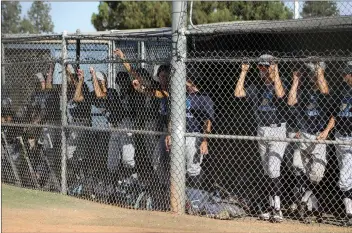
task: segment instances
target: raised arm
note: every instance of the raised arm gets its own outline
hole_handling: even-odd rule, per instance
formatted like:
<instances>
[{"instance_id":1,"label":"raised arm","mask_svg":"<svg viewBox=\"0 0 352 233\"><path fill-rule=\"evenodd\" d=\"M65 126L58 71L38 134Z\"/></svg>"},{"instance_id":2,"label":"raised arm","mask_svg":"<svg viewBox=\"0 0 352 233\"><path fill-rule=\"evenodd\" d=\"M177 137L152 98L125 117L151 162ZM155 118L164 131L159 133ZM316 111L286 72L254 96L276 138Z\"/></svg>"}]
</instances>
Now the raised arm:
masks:
<instances>
[{"instance_id":1,"label":"raised arm","mask_svg":"<svg viewBox=\"0 0 352 233\"><path fill-rule=\"evenodd\" d=\"M99 82L96 76L96 73L93 67L90 67L90 72L92 76L94 91L97 98L105 98L107 95L107 91L105 85L105 81L101 81L102 83L102 88L99 84Z\"/></svg>"},{"instance_id":2,"label":"raised arm","mask_svg":"<svg viewBox=\"0 0 352 233\"><path fill-rule=\"evenodd\" d=\"M316 68L315 74L317 77L317 84L319 89L322 94L329 94L329 90L327 82L324 75L325 71L324 71L323 67L322 67L318 64L317 63Z\"/></svg>"},{"instance_id":3,"label":"raised arm","mask_svg":"<svg viewBox=\"0 0 352 233\"><path fill-rule=\"evenodd\" d=\"M84 81L84 74L83 70L80 70L80 68L77 72L78 79L78 83L77 83L74 96L73 100L76 102L81 102L85 99L84 98L82 90Z\"/></svg>"},{"instance_id":4,"label":"raised arm","mask_svg":"<svg viewBox=\"0 0 352 233\"><path fill-rule=\"evenodd\" d=\"M78 84L74 77L74 73L70 70L74 68L71 67L73 66L69 64L67 65L66 66L66 70L65 68L66 74L74 85L74 86L78 86L76 85Z\"/></svg>"},{"instance_id":5,"label":"raised arm","mask_svg":"<svg viewBox=\"0 0 352 233\"><path fill-rule=\"evenodd\" d=\"M247 74L250 67L250 65L248 64L242 64L242 68L241 72L240 77L236 85L234 94L236 98L237 97L245 97L246 95L245 89L244 86L245 79Z\"/></svg>"},{"instance_id":6,"label":"raised arm","mask_svg":"<svg viewBox=\"0 0 352 233\"><path fill-rule=\"evenodd\" d=\"M289 92L288 101L289 102L287 102L289 106L293 106L298 103L297 92L300 78L301 74L299 72L295 71L294 73L293 71L293 79L291 88Z\"/></svg>"},{"instance_id":7,"label":"raised arm","mask_svg":"<svg viewBox=\"0 0 352 233\"><path fill-rule=\"evenodd\" d=\"M52 89L53 72L54 68L54 64L52 63L50 63L49 70L48 70L46 82L45 87L47 89Z\"/></svg>"},{"instance_id":8,"label":"raised arm","mask_svg":"<svg viewBox=\"0 0 352 233\"><path fill-rule=\"evenodd\" d=\"M283 98L285 95L285 91L281 80L279 75L278 66L277 64L271 64L269 68L269 73L270 77L274 83L275 93L278 98Z\"/></svg>"},{"instance_id":9,"label":"raised arm","mask_svg":"<svg viewBox=\"0 0 352 233\"><path fill-rule=\"evenodd\" d=\"M113 54L118 57L123 61L123 64L128 73L129 73L134 77L132 78L139 79L140 79L139 75L133 70L131 66L126 60L124 54L120 49L115 49L117 50L114 50Z\"/></svg>"}]
</instances>

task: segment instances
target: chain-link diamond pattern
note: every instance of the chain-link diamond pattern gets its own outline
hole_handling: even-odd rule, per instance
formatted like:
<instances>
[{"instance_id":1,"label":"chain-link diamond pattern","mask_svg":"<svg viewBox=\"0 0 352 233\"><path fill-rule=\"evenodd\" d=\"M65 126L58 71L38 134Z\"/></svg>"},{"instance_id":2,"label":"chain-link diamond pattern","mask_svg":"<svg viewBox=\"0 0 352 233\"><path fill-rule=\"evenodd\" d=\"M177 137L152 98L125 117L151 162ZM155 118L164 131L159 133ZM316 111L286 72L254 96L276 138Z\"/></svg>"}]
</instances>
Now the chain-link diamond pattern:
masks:
<instances>
[{"instance_id":1,"label":"chain-link diamond pattern","mask_svg":"<svg viewBox=\"0 0 352 233\"><path fill-rule=\"evenodd\" d=\"M261 21L240 21L182 27L187 15L183 5L176 13L180 18L171 29L103 33L94 35L4 36L2 44L2 181L17 186L52 191L129 208L179 212L221 219L248 217L274 221L292 220L306 223L319 222L347 225L352 219L352 108L352 59L350 42L352 23L349 2L338 2L340 16Z\"/></svg>"}]
</instances>

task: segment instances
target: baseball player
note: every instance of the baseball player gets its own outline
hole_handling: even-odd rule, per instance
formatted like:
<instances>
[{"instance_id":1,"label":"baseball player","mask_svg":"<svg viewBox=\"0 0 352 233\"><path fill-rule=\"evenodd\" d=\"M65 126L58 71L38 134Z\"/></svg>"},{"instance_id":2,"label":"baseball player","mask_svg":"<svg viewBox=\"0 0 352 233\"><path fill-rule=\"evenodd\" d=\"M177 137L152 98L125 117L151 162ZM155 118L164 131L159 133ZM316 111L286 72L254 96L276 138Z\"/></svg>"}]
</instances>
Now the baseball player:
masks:
<instances>
[{"instance_id":1,"label":"baseball player","mask_svg":"<svg viewBox=\"0 0 352 233\"><path fill-rule=\"evenodd\" d=\"M193 132L198 133L211 134L211 128L214 116L213 100L205 93L200 93L198 88L194 84L192 80L188 79L186 83L187 98L186 99L186 132L189 133ZM186 171L187 169L186 178L186 187L201 189L202 183L202 170L201 165L203 160L203 156L208 154L208 138L206 137L201 138L197 137L186 137ZM169 134L165 139L166 151L169 152L171 147L171 137ZM170 121L168 129L168 133L171 134Z\"/></svg>"},{"instance_id":2,"label":"baseball player","mask_svg":"<svg viewBox=\"0 0 352 233\"><path fill-rule=\"evenodd\" d=\"M132 133L120 132L112 132L110 137L108 157L108 170L113 173L118 173L119 178L125 179L129 182L135 182L138 178L135 163L135 142ZM111 102L109 109L109 120L111 127L122 129L135 129L136 111L135 105L133 104L135 91L134 91L131 83L129 74L126 72L119 72L116 77L115 82L121 92L118 95L120 101Z\"/></svg>"},{"instance_id":3,"label":"baseball player","mask_svg":"<svg viewBox=\"0 0 352 233\"><path fill-rule=\"evenodd\" d=\"M260 61L257 66L260 74L260 79L255 83L250 85L245 90L245 79L250 67L250 64L242 64L242 70L235 89L235 97L240 98L244 98L249 101L251 106L253 106L258 126L257 131L257 135L263 137L271 137L286 138L286 121L285 117L286 113L286 95L284 87L279 76L278 65L273 62L274 58L273 56L266 54L259 57ZM280 195L280 168L287 144L287 142L273 141L264 141L260 140L258 143L263 168L265 175L269 177L269 207L259 215L260 219L267 220L271 220L275 222L281 222L283 218L281 210Z\"/></svg>"},{"instance_id":4,"label":"baseball player","mask_svg":"<svg viewBox=\"0 0 352 233\"><path fill-rule=\"evenodd\" d=\"M339 186L343 193L343 202L345 206L345 211L347 219L347 225L352 227L352 145L351 147L352 139L352 60L346 64L341 73L343 78L344 84L338 90L340 91L334 96L333 100L335 104L334 115L333 119L335 122L335 137L336 141L345 142L349 142L351 145L336 145L336 150L337 156L339 163L340 174L339 181Z\"/></svg>"},{"instance_id":5,"label":"baseball player","mask_svg":"<svg viewBox=\"0 0 352 233\"><path fill-rule=\"evenodd\" d=\"M67 121L69 125L80 126L91 126L91 101L90 103L91 95L88 86L84 81L84 73L80 70L75 71L71 65L66 65L67 85ZM67 131L67 154L69 167L71 168L74 175L70 176L68 183L72 182L75 183L76 179L82 179L85 175L83 170L86 170L86 166L82 165L83 159L91 152L90 147L90 136L89 132L80 130L71 129Z\"/></svg>"},{"instance_id":6,"label":"baseball player","mask_svg":"<svg viewBox=\"0 0 352 233\"><path fill-rule=\"evenodd\" d=\"M309 139L325 140L333 126L333 122L330 118L330 109L328 109L329 93L328 85L324 75L325 65L323 62L317 63L310 62L305 64L305 69L302 75L298 72L293 75L293 83L289 94L288 105L292 106L296 105L297 111L297 122L299 122L299 131L296 135L296 138ZM311 215L307 205L309 198L314 196L319 201L319 194L318 185L323 178L327 162L326 151L326 144L320 143L310 143L304 142L299 144L301 159L303 166L299 164L299 169L303 172L302 180L297 180L297 185L301 185L300 190L306 189L300 201L299 210L300 218L305 221L310 219ZM318 221L322 221L321 217L322 213L318 204L317 208L318 214Z\"/></svg>"},{"instance_id":7,"label":"baseball player","mask_svg":"<svg viewBox=\"0 0 352 233\"><path fill-rule=\"evenodd\" d=\"M123 63L126 69L131 75L133 79L132 84L135 91L145 97L145 101L143 105L138 108L144 108L144 114L138 114L140 115L144 115L145 122L144 123L144 129L151 131L167 131L168 105L167 106L169 93L167 92L168 78L170 71L170 66L166 64L159 66L157 70L157 77L159 78L159 82L154 81L148 73L142 69L132 69L130 64L125 61L125 56L121 50L117 49L114 53L126 62ZM144 143L148 157L150 158L153 168L161 184L167 185L168 181L167 177L165 175L167 172L167 157L165 147L165 136L144 135ZM135 94L135 99L139 99L142 97Z\"/></svg>"},{"instance_id":8,"label":"baseball player","mask_svg":"<svg viewBox=\"0 0 352 233\"><path fill-rule=\"evenodd\" d=\"M113 120L112 114L113 114L117 111L116 107L119 107L119 98L118 94L116 90L112 88L108 88L107 77L104 73L100 71L96 72L93 67L90 67L90 73L92 77L93 84L94 90L91 97L92 109L91 113L92 117L92 127L101 128L108 128L112 125L117 124ZM98 177L107 179L109 178L107 175L108 169L107 165L109 148L109 143L111 136L110 131L101 131L92 133L92 150L91 154L94 155L90 163L94 162L94 167L95 173Z\"/></svg>"}]
</instances>

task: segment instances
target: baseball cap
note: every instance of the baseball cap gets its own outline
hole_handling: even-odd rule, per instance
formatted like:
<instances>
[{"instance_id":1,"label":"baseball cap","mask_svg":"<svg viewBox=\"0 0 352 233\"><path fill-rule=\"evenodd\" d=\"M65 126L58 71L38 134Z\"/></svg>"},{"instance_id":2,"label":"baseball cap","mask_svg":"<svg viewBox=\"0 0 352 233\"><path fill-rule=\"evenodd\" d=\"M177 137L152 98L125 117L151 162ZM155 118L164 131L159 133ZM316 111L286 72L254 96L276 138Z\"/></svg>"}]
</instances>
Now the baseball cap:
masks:
<instances>
[{"instance_id":1,"label":"baseball cap","mask_svg":"<svg viewBox=\"0 0 352 233\"><path fill-rule=\"evenodd\" d=\"M259 58L260 62L259 60L258 65L269 66L270 66L270 62L275 59L275 57L271 55L267 54L263 54L265 55L261 55Z\"/></svg>"},{"instance_id":2,"label":"baseball cap","mask_svg":"<svg viewBox=\"0 0 352 233\"><path fill-rule=\"evenodd\" d=\"M40 82L45 82L45 79L43 74L41 73L37 73L36 75L35 73L35 78Z\"/></svg>"},{"instance_id":3,"label":"baseball cap","mask_svg":"<svg viewBox=\"0 0 352 233\"><path fill-rule=\"evenodd\" d=\"M347 74L352 74L352 61L348 61L345 65L340 71L342 72L340 73Z\"/></svg>"},{"instance_id":4,"label":"baseball cap","mask_svg":"<svg viewBox=\"0 0 352 233\"><path fill-rule=\"evenodd\" d=\"M96 71L96 78L100 81L105 81L105 76L102 72L98 71L97 73Z\"/></svg>"},{"instance_id":5,"label":"baseball cap","mask_svg":"<svg viewBox=\"0 0 352 233\"><path fill-rule=\"evenodd\" d=\"M314 63L312 62L305 62L304 64L306 68L311 72L309 73L314 73L315 71L315 61ZM322 67L325 71L326 66L325 62L321 61L323 62L318 62L320 67ZM317 57L308 57L308 59L311 58L309 59L315 58Z\"/></svg>"}]
</instances>

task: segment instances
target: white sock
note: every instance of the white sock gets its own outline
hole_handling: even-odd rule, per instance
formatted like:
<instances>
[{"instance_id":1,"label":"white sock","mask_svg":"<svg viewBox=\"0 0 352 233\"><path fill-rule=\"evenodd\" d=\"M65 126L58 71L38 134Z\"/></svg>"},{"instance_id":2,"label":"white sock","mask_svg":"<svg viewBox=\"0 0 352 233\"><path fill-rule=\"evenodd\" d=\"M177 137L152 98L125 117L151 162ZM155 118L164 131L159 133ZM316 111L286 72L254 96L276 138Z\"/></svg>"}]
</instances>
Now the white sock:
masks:
<instances>
[{"instance_id":1,"label":"white sock","mask_svg":"<svg viewBox=\"0 0 352 233\"><path fill-rule=\"evenodd\" d=\"M312 191L310 190L306 190L304 196L302 197L301 202L303 202L307 203L309 198L312 194Z\"/></svg>"},{"instance_id":2,"label":"white sock","mask_svg":"<svg viewBox=\"0 0 352 233\"><path fill-rule=\"evenodd\" d=\"M275 205L274 200L272 196L269 196L269 202L271 207L275 207Z\"/></svg>"},{"instance_id":3,"label":"white sock","mask_svg":"<svg viewBox=\"0 0 352 233\"><path fill-rule=\"evenodd\" d=\"M315 210L319 210L319 205L318 200L314 194L313 195L312 194L310 198L312 202L312 210L315 209Z\"/></svg>"},{"instance_id":4,"label":"white sock","mask_svg":"<svg viewBox=\"0 0 352 233\"><path fill-rule=\"evenodd\" d=\"M274 199L274 206L275 210L280 210L281 209L280 206L280 197L279 196L275 196Z\"/></svg>"},{"instance_id":5,"label":"white sock","mask_svg":"<svg viewBox=\"0 0 352 233\"><path fill-rule=\"evenodd\" d=\"M313 198L309 197L306 203L307 203L307 209L308 211L312 211L313 206L312 199Z\"/></svg>"},{"instance_id":6,"label":"white sock","mask_svg":"<svg viewBox=\"0 0 352 233\"><path fill-rule=\"evenodd\" d=\"M134 179L137 179L138 177L137 173L135 173L131 175Z\"/></svg>"},{"instance_id":7,"label":"white sock","mask_svg":"<svg viewBox=\"0 0 352 233\"><path fill-rule=\"evenodd\" d=\"M347 215L348 214L352 214L352 200L348 198L344 198L343 202L344 202L345 207Z\"/></svg>"}]
</instances>

